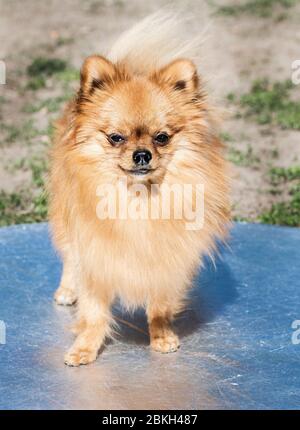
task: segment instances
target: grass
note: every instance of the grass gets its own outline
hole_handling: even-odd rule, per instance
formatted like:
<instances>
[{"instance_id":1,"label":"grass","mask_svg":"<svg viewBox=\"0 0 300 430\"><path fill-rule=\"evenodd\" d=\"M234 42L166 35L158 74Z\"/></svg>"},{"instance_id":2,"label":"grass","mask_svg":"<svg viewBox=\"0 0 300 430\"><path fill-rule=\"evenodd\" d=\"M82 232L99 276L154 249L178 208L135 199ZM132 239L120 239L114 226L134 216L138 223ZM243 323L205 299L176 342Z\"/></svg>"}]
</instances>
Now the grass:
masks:
<instances>
[{"instance_id":1,"label":"grass","mask_svg":"<svg viewBox=\"0 0 300 430\"><path fill-rule=\"evenodd\" d=\"M56 42L56 46L58 47L60 46L72 44L74 42L74 38L70 37L58 37L57 41Z\"/></svg>"},{"instance_id":2,"label":"grass","mask_svg":"<svg viewBox=\"0 0 300 430\"><path fill-rule=\"evenodd\" d=\"M113 7L120 8L124 7L125 3L126 3L125 0L110 0L109 2L106 0L93 0L89 6L89 12L94 14L102 10L103 9L108 7L113 8Z\"/></svg>"},{"instance_id":3,"label":"grass","mask_svg":"<svg viewBox=\"0 0 300 430\"><path fill-rule=\"evenodd\" d=\"M234 148L229 148L228 157L229 161L239 166L247 167L252 166L260 162L259 158L254 155L252 147L248 144L247 150L243 152Z\"/></svg>"},{"instance_id":4,"label":"grass","mask_svg":"<svg viewBox=\"0 0 300 430\"><path fill-rule=\"evenodd\" d=\"M279 156L279 152L277 148L273 148L270 153L270 154L273 159L277 159Z\"/></svg>"},{"instance_id":5,"label":"grass","mask_svg":"<svg viewBox=\"0 0 300 430\"><path fill-rule=\"evenodd\" d=\"M220 133L220 139L224 142L230 142L234 140L234 138L227 132L224 132Z\"/></svg>"},{"instance_id":6,"label":"grass","mask_svg":"<svg viewBox=\"0 0 300 430\"><path fill-rule=\"evenodd\" d=\"M282 202L274 204L269 211L264 212L259 218L260 221L268 224L285 225L293 227L300 227L300 186L298 189L290 192L291 196L290 202Z\"/></svg>"},{"instance_id":7,"label":"grass","mask_svg":"<svg viewBox=\"0 0 300 430\"><path fill-rule=\"evenodd\" d=\"M291 81L288 80L281 82L270 83L267 79L261 79L254 82L249 93L242 95L240 99L240 105L246 109L245 116L253 116L259 124L275 124L284 128L300 130L300 103L293 101L290 97L291 91L294 87Z\"/></svg>"},{"instance_id":8,"label":"grass","mask_svg":"<svg viewBox=\"0 0 300 430\"><path fill-rule=\"evenodd\" d=\"M289 8L293 6L296 2L296 0L248 0L242 4L234 5L227 5L219 7L216 13L220 15L231 16L237 16L243 14L249 14L261 17L270 17L274 9L273 8L277 6L284 8Z\"/></svg>"},{"instance_id":9,"label":"grass","mask_svg":"<svg viewBox=\"0 0 300 430\"><path fill-rule=\"evenodd\" d=\"M27 190L21 190L20 192L6 193L3 189L0 193L0 227L14 224L38 222L45 221L47 214L47 203L45 193L40 193L37 197L33 197L31 193Z\"/></svg>"},{"instance_id":10,"label":"grass","mask_svg":"<svg viewBox=\"0 0 300 430\"><path fill-rule=\"evenodd\" d=\"M30 160L29 165L30 168L32 172L32 178L33 182L36 187L43 188L44 186L44 177L48 167L46 160L42 158L35 157Z\"/></svg>"},{"instance_id":11,"label":"grass","mask_svg":"<svg viewBox=\"0 0 300 430\"><path fill-rule=\"evenodd\" d=\"M68 66L66 69L56 74L57 78L61 81L67 84L71 83L75 81L79 81L80 75L80 71L72 67Z\"/></svg>"},{"instance_id":12,"label":"grass","mask_svg":"<svg viewBox=\"0 0 300 430\"><path fill-rule=\"evenodd\" d=\"M29 168L32 173L32 186L23 188L18 192L7 193L3 190L0 191L0 227L13 224L39 222L47 220L47 198L44 189L44 183L45 173L47 170L47 162L45 158L36 156L29 160L23 158L16 163L14 167L17 168Z\"/></svg>"},{"instance_id":13,"label":"grass","mask_svg":"<svg viewBox=\"0 0 300 430\"><path fill-rule=\"evenodd\" d=\"M61 108L63 103L67 102L73 95L73 94L66 92L64 95L46 99L38 102L39 103L33 104L31 103L26 105L24 108L24 112L29 113L34 113L39 111L44 108L46 108L49 113L59 112Z\"/></svg>"},{"instance_id":14,"label":"grass","mask_svg":"<svg viewBox=\"0 0 300 430\"><path fill-rule=\"evenodd\" d=\"M30 78L25 88L34 91L36 91L45 87L47 79L51 77L55 77L62 82L67 85L71 82L79 79L79 71L76 69L70 66L63 60L56 58L52 58L36 57L32 62L27 69L27 76Z\"/></svg>"},{"instance_id":15,"label":"grass","mask_svg":"<svg viewBox=\"0 0 300 430\"><path fill-rule=\"evenodd\" d=\"M36 76L38 77L34 77L29 80L25 88L33 91L36 91L46 86L46 79L42 76Z\"/></svg>"},{"instance_id":16,"label":"grass","mask_svg":"<svg viewBox=\"0 0 300 430\"><path fill-rule=\"evenodd\" d=\"M45 136L52 138L54 128L52 122L63 103L69 100L74 92L74 82L79 80L79 71L60 59L38 57L33 60L26 70L27 82L25 89L34 92L28 94L28 103L23 105L21 112L26 113L26 120L21 125L12 123L10 124L0 123L0 128L2 143L16 145L43 143ZM39 153L30 158L26 157L10 163L6 168L12 176L18 170L31 171L31 183L22 185L12 193L0 189L0 226L23 223L39 222L47 219L47 199L44 190L44 180L47 169L47 161L44 153ZM46 108L49 121L45 130L37 129L35 125L35 118L31 115ZM49 98L45 98L40 90L46 87L50 89L54 88L59 95ZM0 103L5 102L4 97Z\"/></svg>"},{"instance_id":17,"label":"grass","mask_svg":"<svg viewBox=\"0 0 300 430\"><path fill-rule=\"evenodd\" d=\"M4 137L1 143L8 144L23 140L25 143L29 143L32 139L39 135L39 131L35 128L33 120L27 120L19 127L14 125L10 125L2 123L0 126L0 130L4 133Z\"/></svg>"},{"instance_id":18,"label":"grass","mask_svg":"<svg viewBox=\"0 0 300 430\"><path fill-rule=\"evenodd\" d=\"M64 72L67 67L67 63L60 59L55 58L51 59L42 57L36 57L32 62L27 68L27 74L30 79L27 84L26 88L35 91L45 87L46 85L46 78L58 73Z\"/></svg>"},{"instance_id":19,"label":"grass","mask_svg":"<svg viewBox=\"0 0 300 430\"><path fill-rule=\"evenodd\" d=\"M287 226L298 227L300 226L300 166L293 166L288 168L272 168L269 173L271 184L277 186L289 182L289 190L290 200L287 202L280 202L272 205L271 209L263 213L260 217L260 221L270 224L287 225Z\"/></svg>"},{"instance_id":20,"label":"grass","mask_svg":"<svg viewBox=\"0 0 300 430\"><path fill-rule=\"evenodd\" d=\"M231 146L228 150L227 155L227 159L236 165L246 167L253 166L257 165L260 161L260 159L254 154L253 149L250 144L249 146L248 144L246 151L242 151ZM235 141L234 137L227 132L222 132L220 135L221 140L227 143Z\"/></svg>"},{"instance_id":21,"label":"grass","mask_svg":"<svg viewBox=\"0 0 300 430\"><path fill-rule=\"evenodd\" d=\"M235 102L236 100L236 95L233 93L229 93L227 96L227 100L231 102Z\"/></svg>"},{"instance_id":22,"label":"grass","mask_svg":"<svg viewBox=\"0 0 300 430\"><path fill-rule=\"evenodd\" d=\"M21 170L25 171L30 170L32 174L32 184L37 188L44 188L44 177L46 173L48 168L48 164L45 156L36 156L36 155L29 159L24 157L17 160L7 166L7 170L12 173L17 172L15 171Z\"/></svg>"},{"instance_id":23,"label":"grass","mask_svg":"<svg viewBox=\"0 0 300 430\"><path fill-rule=\"evenodd\" d=\"M234 216L233 219L233 221L238 222L251 222L254 221L250 218L242 216Z\"/></svg>"},{"instance_id":24,"label":"grass","mask_svg":"<svg viewBox=\"0 0 300 430\"><path fill-rule=\"evenodd\" d=\"M293 167L285 168L280 168L276 167L270 169L269 174L271 181L271 183L276 185L280 183L281 182L287 181L300 180L300 166L291 166Z\"/></svg>"},{"instance_id":25,"label":"grass","mask_svg":"<svg viewBox=\"0 0 300 430\"><path fill-rule=\"evenodd\" d=\"M240 99L232 93L227 96L228 100L232 102L238 102L245 110L243 116L253 118L260 124L267 124L280 126L282 128L300 130L300 103L295 102L291 96L291 92L294 87L290 80L279 82L271 83L266 79L261 79L254 82L249 93L242 95ZM275 167L270 169L269 174L269 180L271 185L269 193L277 197L278 202L272 205L270 209L262 213L258 218L258 220L265 223L291 226L300 226L300 166L296 165L288 168ZM250 147L245 153L235 149L229 149L229 159L236 164L242 166L250 165L257 162ZM283 201L279 201L283 186L288 190L288 199ZM279 154L276 148L270 151L270 158L278 158Z\"/></svg>"},{"instance_id":26,"label":"grass","mask_svg":"<svg viewBox=\"0 0 300 430\"><path fill-rule=\"evenodd\" d=\"M67 63L63 60L56 58L50 59L52 58L36 57L38 58L34 59L32 63L28 66L27 71L28 76L35 77L43 75L44 76L50 76L56 73L61 72L65 70L67 66Z\"/></svg>"}]
</instances>

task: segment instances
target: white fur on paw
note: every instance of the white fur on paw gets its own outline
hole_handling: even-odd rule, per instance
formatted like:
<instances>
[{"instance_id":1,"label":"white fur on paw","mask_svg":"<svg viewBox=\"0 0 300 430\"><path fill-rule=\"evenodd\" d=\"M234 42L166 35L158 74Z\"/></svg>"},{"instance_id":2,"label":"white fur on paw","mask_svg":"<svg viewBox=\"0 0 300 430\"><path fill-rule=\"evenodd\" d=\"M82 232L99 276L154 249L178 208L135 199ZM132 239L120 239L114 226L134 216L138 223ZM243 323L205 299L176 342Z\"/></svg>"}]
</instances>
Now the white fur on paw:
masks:
<instances>
[{"instance_id":1,"label":"white fur on paw","mask_svg":"<svg viewBox=\"0 0 300 430\"><path fill-rule=\"evenodd\" d=\"M73 305L76 301L76 296L73 291L73 290L65 288L59 288L56 292L54 298L57 304L62 305Z\"/></svg>"},{"instance_id":2,"label":"white fur on paw","mask_svg":"<svg viewBox=\"0 0 300 430\"><path fill-rule=\"evenodd\" d=\"M97 356L97 351L88 349L89 348L71 348L71 350L65 355L64 359L64 363L69 366L74 367L75 367L88 364L96 360Z\"/></svg>"},{"instance_id":3,"label":"white fur on paw","mask_svg":"<svg viewBox=\"0 0 300 430\"><path fill-rule=\"evenodd\" d=\"M177 351L180 345L178 337L174 334L163 337L159 337L152 340L151 341L151 346L155 351L163 353L169 353Z\"/></svg>"}]
</instances>

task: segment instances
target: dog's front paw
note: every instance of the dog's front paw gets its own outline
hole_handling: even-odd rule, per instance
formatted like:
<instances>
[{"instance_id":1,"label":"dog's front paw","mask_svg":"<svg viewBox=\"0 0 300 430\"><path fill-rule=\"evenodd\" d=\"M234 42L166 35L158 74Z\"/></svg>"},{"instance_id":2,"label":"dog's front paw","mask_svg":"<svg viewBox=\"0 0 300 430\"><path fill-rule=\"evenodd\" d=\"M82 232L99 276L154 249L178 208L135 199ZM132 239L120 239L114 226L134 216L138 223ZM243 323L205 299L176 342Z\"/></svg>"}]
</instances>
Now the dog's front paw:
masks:
<instances>
[{"instance_id":1,"label":"dog's front paw","mask_svg":"<svg viewBox=\"0 0 300 430\"><path fill-rule=\"evenodd\" d=\"M177 351L180 345L178 336L174 334L169 334L165 336L157 337L151 340L151 348L156 351L163 353L169 353Z\"/></svg>"},{"instance_id":2,"label":"dog's front paw","mask_svg":"<svg viewBox=\"0 0 300 430\"><path fill-rule=\"evenodd\" d=\"M73 289L61 286L60 286L55 293L54 298L57 304L62 305L68 305L68 306L72 305L76 302L77 298L75 293Z\"/></svg>"},{"instance_id":3,"label":"dog's front paw","mask_svg":"<svg viewBox=\"0 0 300 430\"><path fill-rule=\"evenodd\" d=\"M97 351L86 348L71 348L67 353L64 358L64 361L66 365L71 366L76 366L85 365L90 363L96 360L97 356Z\"/></svg>"}]
</instances>

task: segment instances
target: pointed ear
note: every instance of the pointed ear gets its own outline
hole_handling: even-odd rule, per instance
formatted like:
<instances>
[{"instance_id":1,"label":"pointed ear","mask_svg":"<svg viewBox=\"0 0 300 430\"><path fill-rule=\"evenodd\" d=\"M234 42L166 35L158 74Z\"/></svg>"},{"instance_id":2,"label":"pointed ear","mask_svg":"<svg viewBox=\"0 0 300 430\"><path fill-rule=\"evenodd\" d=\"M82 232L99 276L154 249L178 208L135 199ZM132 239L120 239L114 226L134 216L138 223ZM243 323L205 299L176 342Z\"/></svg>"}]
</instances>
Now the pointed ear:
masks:
<instances>
[{"instance_id":1,"label":"pointed ear","mask_svg":"<svg viewBox=\"0 0 300 430\"><path fill-rule=\"evenodd\" d=\"M81 71L81 89L86 93L91 93L97 88L102 89L105 85L105 83L113 78L116 72L115 66L108 60L101 56L97 55L93 55L86 58L83 64Z\"/></svg>"},{"instance_id":2,"label":"pointed ear","mask_svg":"<svg viewBox=\"0 0 300 430\"><path fill-rule=\"evenodd\" d=\"M171 87L175 91L189 92L193 92L197 90L199 80L196 67L193 62L187 59L180 59L172 62L163 68L158 72L158 78L160 82Z\"/></svg>"}]
</instances>

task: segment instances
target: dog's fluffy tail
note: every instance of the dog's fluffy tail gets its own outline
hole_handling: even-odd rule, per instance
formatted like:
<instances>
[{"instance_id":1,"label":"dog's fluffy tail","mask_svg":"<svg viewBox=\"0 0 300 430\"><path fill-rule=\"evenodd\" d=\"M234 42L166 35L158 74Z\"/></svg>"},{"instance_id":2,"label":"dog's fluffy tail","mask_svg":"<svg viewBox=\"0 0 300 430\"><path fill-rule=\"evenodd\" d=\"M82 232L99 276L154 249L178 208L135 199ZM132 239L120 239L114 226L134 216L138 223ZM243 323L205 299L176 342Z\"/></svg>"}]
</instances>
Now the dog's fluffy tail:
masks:
<instances>
[{"instance_id":1,"label":"dog's fluffy tail","mask_svg":"<svg viewBox=\"0 0 300 430\"><path fill-rule=\"evenodd\" d=\"M145 18L130 29L122 34L112 47L108 55L109 59L114 62L124 63L131 68L134 73L142 74L152 72L150 71L163 66L171 61L181 57L188 57L192 59L195 57L203 36L189 39L185 34L183 23L184 21L175 14L171 12L162 12L160 11Z\"/></svg>"}]
</instances>

